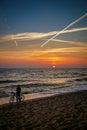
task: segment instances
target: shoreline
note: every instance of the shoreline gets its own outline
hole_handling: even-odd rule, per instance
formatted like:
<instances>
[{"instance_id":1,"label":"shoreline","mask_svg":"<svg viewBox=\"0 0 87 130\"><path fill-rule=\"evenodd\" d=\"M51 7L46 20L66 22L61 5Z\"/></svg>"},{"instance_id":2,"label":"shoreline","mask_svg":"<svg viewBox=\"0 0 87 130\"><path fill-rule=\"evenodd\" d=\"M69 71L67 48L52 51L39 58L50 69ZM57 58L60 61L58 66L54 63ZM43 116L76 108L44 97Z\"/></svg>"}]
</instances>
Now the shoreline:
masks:
<instances>
[{"instance_id":1,"label":"shoreline","mask_svg":"<svg viewBox=\"0 0 87 130\"><path fill-rule=\"evenodd\" d=\"M33 94L24 94L25 98L25 100L23 102L28 100L40 98L48 97L56 94L43 94L39 93L35 93ZM9 101L10 97L6 97L4 98L0 98L0 106L4 104L10 104ZM14 103L15 103L15 102L14 101Z\"/></svg>"},{"instance_id":2,"label":"shoreline","mask_svg":"<svg viewBox=\"0 0 87 130\"><path fill-rule=\"evenodd\" d=\"M71 93L80 91L84 91L87 90L87 85L79 85L81 86L72 87L62 88L55 90L48 91L39 93L25 94L24 93L25 99L25 101L28 100L34 99L37 98L35 99L40 98L49 97L50 96L59 94L57 95L59 95L67 93ZM10 96L8 97L4 97L0 98L0 106L4 104L10 103L9 102Z\"/></svg>"},{"instance_id":3,"label":"shoreline","mask_svg":"<svg viewBox=\"0 0 87 130\"><path fill-rule=\"evenodd\" d=\"M80 91L76 92L62 94L53 95L49 97L39 98L35 99L27 100L18 104L14 103L13 105L8 104L4 104L0 106L0 115L1 119L0 122L0 126L1 130L15 130L20 129L27 130L25 129L36 130L51 130L56 129L54 130L72 129L87 129L87 91Z\"/></svg>"}]
</instances>

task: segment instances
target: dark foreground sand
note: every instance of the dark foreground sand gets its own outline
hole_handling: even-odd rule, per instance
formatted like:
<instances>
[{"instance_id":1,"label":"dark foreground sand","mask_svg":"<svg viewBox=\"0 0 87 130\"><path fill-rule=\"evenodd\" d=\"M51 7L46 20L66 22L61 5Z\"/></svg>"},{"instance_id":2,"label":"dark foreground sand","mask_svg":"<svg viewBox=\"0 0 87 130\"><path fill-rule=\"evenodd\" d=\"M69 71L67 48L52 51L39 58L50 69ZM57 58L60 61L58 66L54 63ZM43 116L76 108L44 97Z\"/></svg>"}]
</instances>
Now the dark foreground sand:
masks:
<instances>
[{"instance_id":1,"label":"dark foreground sand","mask_svg":"<svg viewBox=\"0 0 87 130\"><path fill-rule=\"evenodd\" d=\"M87 91L80 91L78 92L70 93L58 95L53 96L49 97L42 98L29 100L21 103L19 104L14 103L13 105L7 104L0 106L0 130L86 130L87 128Z\"/></svg>"}]
</instances>

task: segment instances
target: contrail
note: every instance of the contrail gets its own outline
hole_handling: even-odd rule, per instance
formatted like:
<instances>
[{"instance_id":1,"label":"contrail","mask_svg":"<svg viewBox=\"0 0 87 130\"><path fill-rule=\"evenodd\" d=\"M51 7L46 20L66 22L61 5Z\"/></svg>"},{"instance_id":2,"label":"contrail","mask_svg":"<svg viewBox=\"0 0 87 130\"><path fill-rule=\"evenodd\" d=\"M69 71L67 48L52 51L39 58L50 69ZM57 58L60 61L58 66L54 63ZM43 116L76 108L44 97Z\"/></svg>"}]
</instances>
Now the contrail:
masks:
<instances>
[{"instance_id":1,"label":"contrail","mask_svg":"<svg viewBox=\"0 0 87 130\"><path fill-rule=\"evenodd\" d=\"M14 39L14 35L12 35L11 38L14 42L17 47L18 45L18 44L16 40Z\"/></svg>"},{"instance_id":2,"label":"contrail","mask_svg":"<svg viewBox=\"0 0 87 130\"><path fill-rule=\"evenodd\" d=\"M87 13L86 13L79 18L75 20L75 21L71 23L62 30L56 33L56 35L55 35L48 40L40 46L42 47L50 41L62 33L70 27L81 20L87 16Z\"/></svg>"},{"instance_id":3,"label":"contrail","mask_svg":"<svg viewBox=\"0 0 87 130\"><path fill-rule=\"evenodd\" d=\"M63 31L63 35L65 33L75 32L82 31L86 31L87 29L87 27L82 27L84 28L75 28L68 30ZM62 34L62 33L61 32L61 34Z\"/></svg>"},{"instance_id":4,"label":"contrail","mask_svg":"<svg viewBox=\"0 0 87 130\"><path fill-rule=\"evenodd\" d=\"M59 42L63 42L75 45L83 46L87 47L86 43L82 42L76 42L78 41L74 42L76 41L70 41L64 40L60 39L62 40L58 39L52 39L52 41Z\"/></svg>"},{"instance_id":5,"label":"contrail","mask_svg":"<svg viewBox=\"0 0 87 130\"><path fill-rule=\"evenodd\" d=\"M14 42L16 45L17 47L18 45L18 44L16 40L14 40Z\"/></svg>"}]
</instances>

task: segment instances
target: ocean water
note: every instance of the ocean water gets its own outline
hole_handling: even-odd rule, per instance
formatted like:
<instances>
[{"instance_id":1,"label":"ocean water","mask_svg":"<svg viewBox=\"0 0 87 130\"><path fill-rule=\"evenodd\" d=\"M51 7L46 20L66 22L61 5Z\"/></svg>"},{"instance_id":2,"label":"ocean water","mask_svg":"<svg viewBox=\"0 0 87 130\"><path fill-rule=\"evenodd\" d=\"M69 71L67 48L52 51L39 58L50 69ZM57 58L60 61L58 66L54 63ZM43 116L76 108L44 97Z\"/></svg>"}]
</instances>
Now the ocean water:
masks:
<instances>
[{"instance_id":1,"label":"ocean water","mask_svg":"<svg viewBox=\"0 0 87 130\"><path fill-rule=\"evenodd\" d=\"M23 93L26 94L43 93L43 94L50 93L48 94L52 93L55 94L55 93L68 91L79 90L81 89L82 90L86 89L87 91L87 68L77 68L72 69L68 68L64 69L52 68L37 68L39 69L31 68L23 68L13 69L1 68L0 71L0 98L10 96L11 92L15 92L17 84L18 85L20 85Z\"/></svg>"}]
</instances>

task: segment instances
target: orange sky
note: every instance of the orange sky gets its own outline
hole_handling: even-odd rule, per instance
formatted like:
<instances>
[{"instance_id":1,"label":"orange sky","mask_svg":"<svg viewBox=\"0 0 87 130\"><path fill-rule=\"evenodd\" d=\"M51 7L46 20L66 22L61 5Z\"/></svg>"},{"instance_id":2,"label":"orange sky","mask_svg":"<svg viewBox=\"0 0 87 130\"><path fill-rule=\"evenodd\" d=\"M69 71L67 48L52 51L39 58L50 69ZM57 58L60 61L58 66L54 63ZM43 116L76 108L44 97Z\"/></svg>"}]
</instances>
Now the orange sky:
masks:
<instances>
[{"instance_id":1,"label":"orange sky","mask_svg":"<svg viewBox=\"0 0 87 130\"><path fill-rule=\"evenodd\" d=\"M52 39L49 43L42 47L41 46L43 42L48 40L43 38L48 37L55 34L55 31L52 32L40 33L39 32L25 33L21 33L13 35L11 34L0 37L0 67L50 67L54 66L59 67L87 67L87 44L85 40L85 42L81 42L77 40L75 41L70 40L58 39ZM81 28L77 28L79 29L74 29L74 31L79 30L81 30ZM75 38L78 39L78 37ZM72 31L71 29L70 31ZM69 30L68 31L69 33Z\"/></svg>"},{"instance_id":2,"label":"orange sky","mask_svg":"<svg viewBox=\"0 0 87 130\"><path fill-rule=\"evenodd\" d=\"M79 66L77 67L83 66L87 66L87 51L86 47L82 47L76 46L78 47L72 47L74 46L68 47L66 44L66 48L64 47L63 49L62 45L58 49L58 46L56 47L57 48L53 47L53 43L51 48L51 45L44 48L40 48L38 43L37 45L34 44L33 46L29 45L25 45L26 46L23 51L23 47L24 45L20 45L17 47L12 47L13 45L9 47L7 48L9 49L0 52L0 64L2 65L6 65L14 67L14 66L18 67L16 66L22 67L20 66L25 67L23 66L32 67L41 67L45 66L50 67L54 65L57 67L72 66L70 67Z\"/></svg>"}]
</instances>

